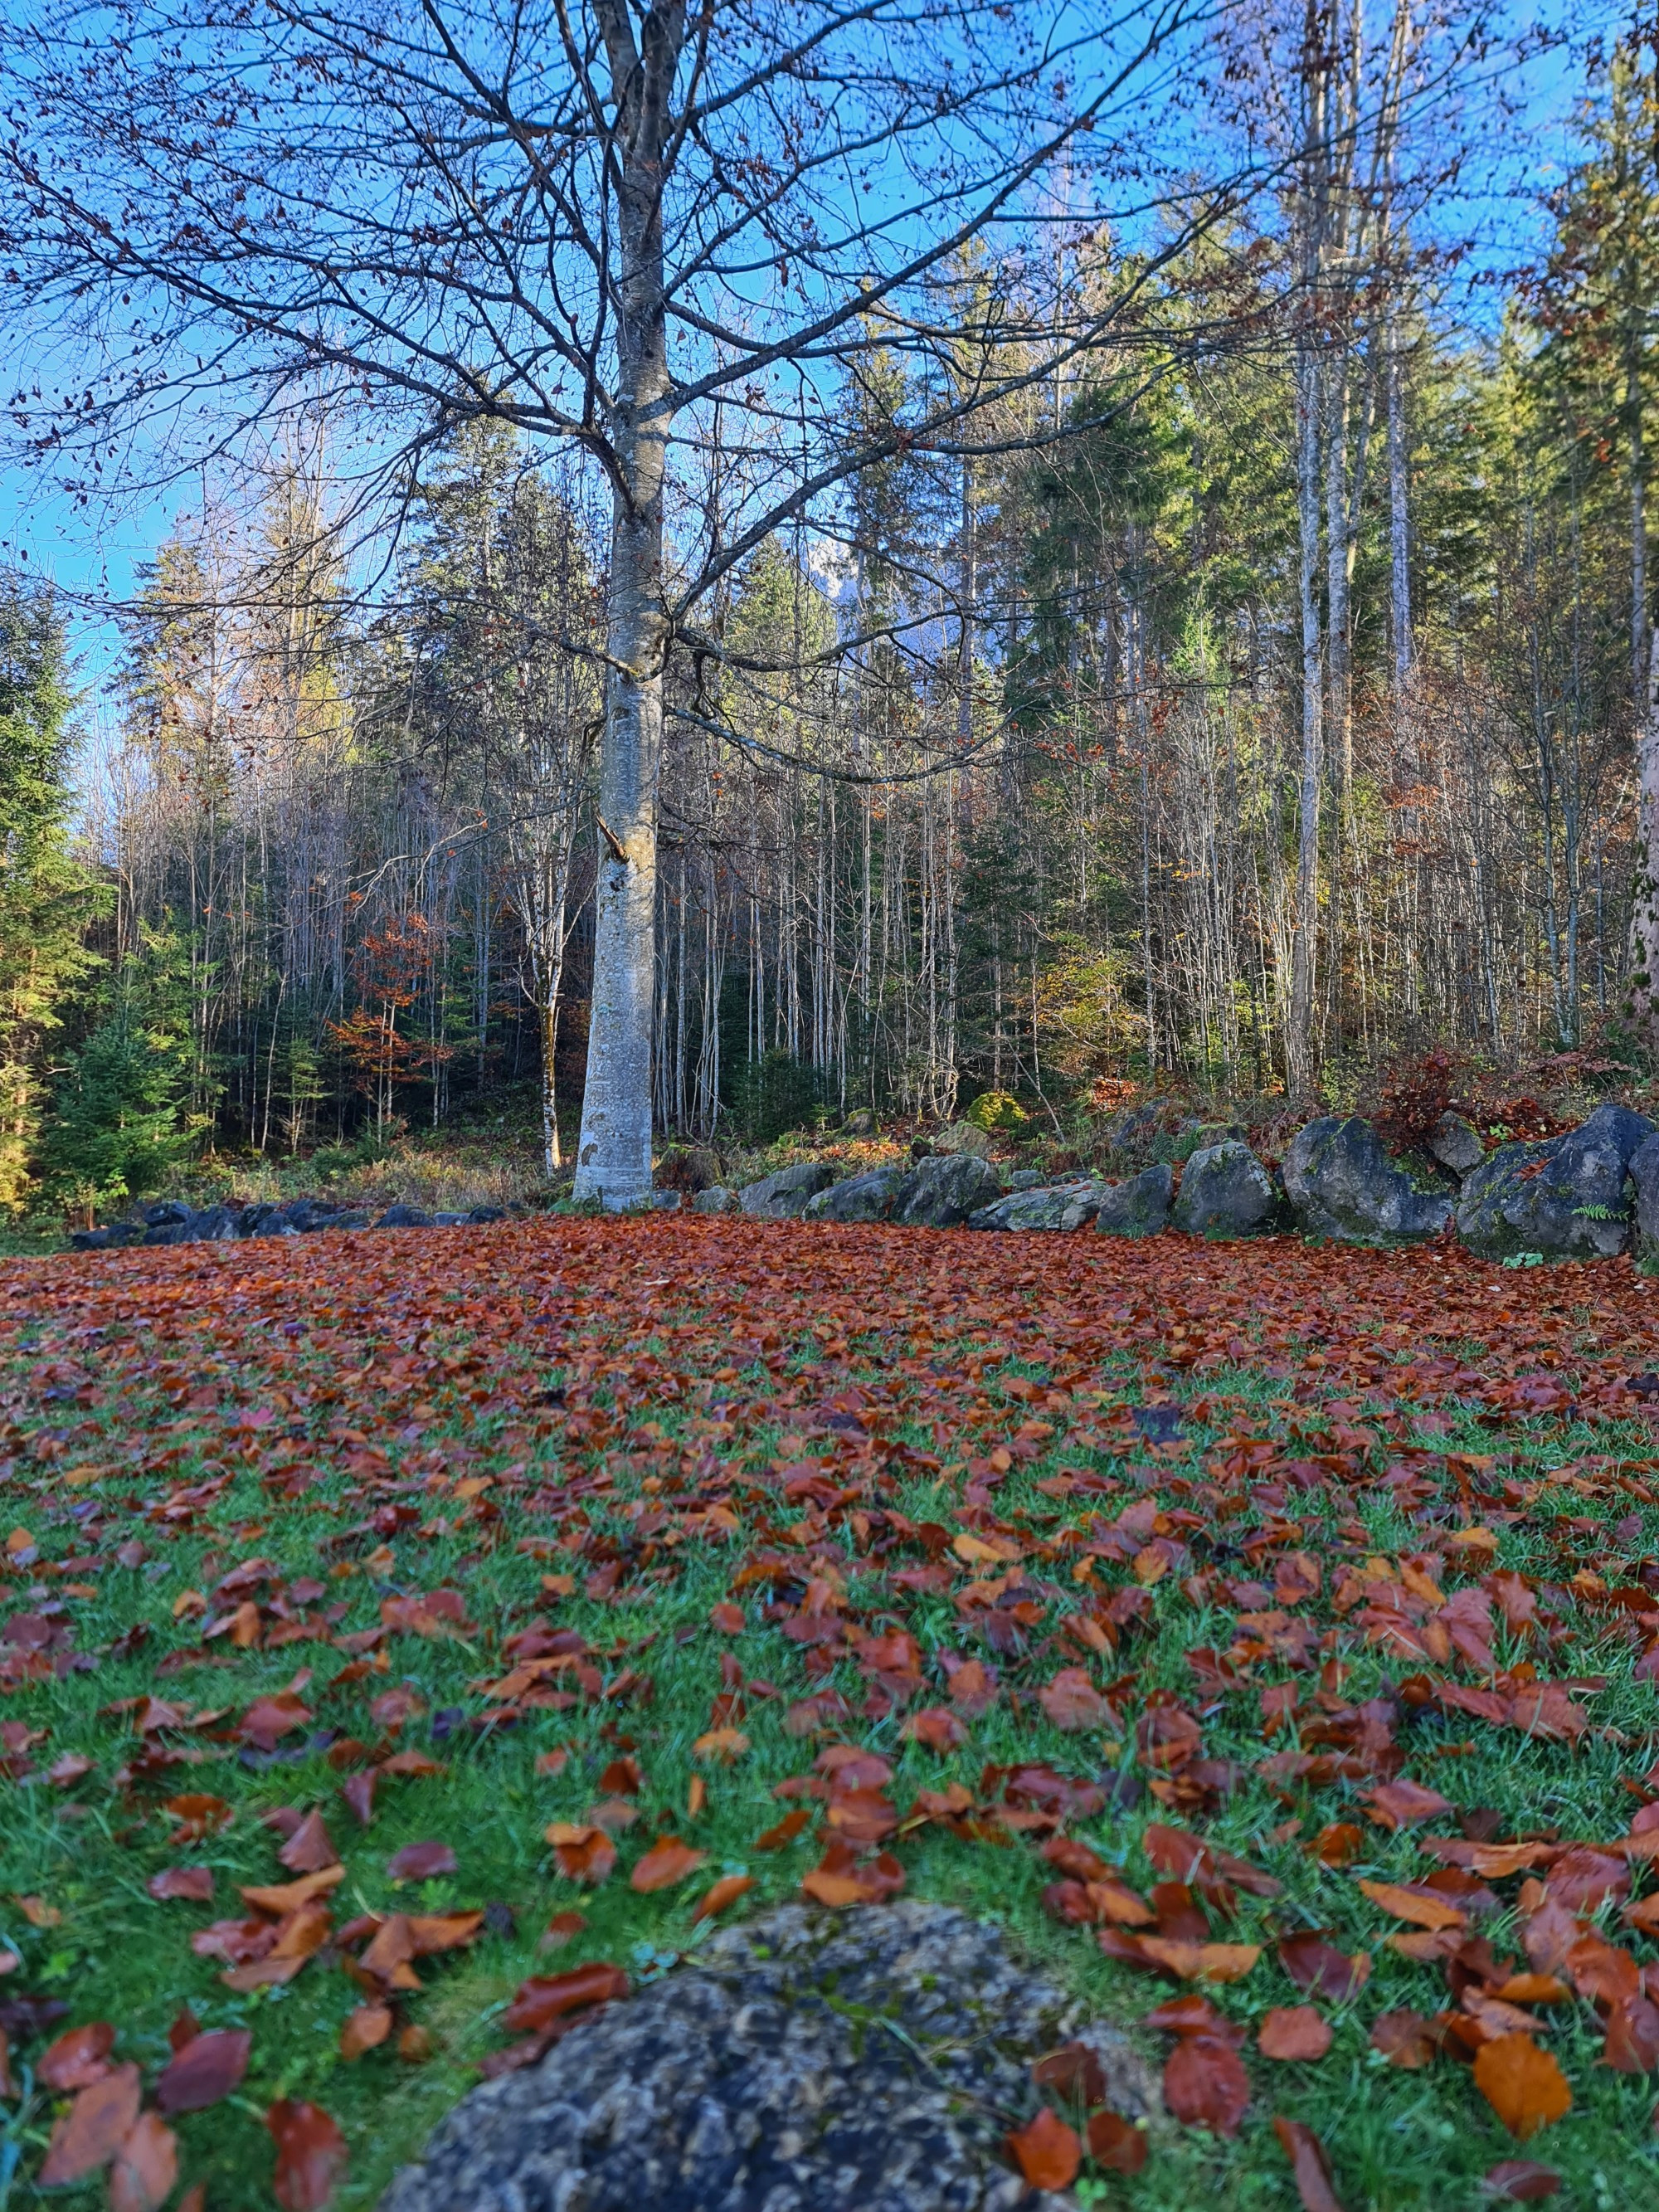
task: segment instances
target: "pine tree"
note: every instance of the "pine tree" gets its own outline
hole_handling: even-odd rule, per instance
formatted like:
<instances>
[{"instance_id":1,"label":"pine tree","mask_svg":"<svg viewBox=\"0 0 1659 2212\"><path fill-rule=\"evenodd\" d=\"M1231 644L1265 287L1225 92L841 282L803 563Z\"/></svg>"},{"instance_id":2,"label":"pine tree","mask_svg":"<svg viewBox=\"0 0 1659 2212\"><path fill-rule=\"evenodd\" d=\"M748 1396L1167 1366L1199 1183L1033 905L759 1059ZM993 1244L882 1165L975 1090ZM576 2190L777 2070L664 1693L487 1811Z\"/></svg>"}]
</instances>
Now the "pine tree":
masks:
<instances>
[{"instance_id":1,"label":"pine tree","mask_svg":"<svg viewBox=\"0 0 1659 2212\"><path fill-rule=\"evenodd\" d=\"M182 948L177 938L147 934L141 952L117 970L102 1016L64 1068L43 1147L47 1194L66 1212L90 1222L95 1213L156 1189L191 1146L198 1126L184 1110L191 1084L191 1056L187 1019L179 1018L178 1002L188 975Z\"/></svg>"},{"instance_id":2,"label":"pine tree","mask_svg":"<svg viewBox=\"0 0 1659 2212\"><path fill-rule=\"evenodd\" d=\"M15 1212L27 1197L43 1098L47 1048L74 985L94 963L83 942L99 900L98 888L69 849L72 704L64 629L49 592L11 574L0 574L0 1212Z\"/></svg>"}]
</instances>

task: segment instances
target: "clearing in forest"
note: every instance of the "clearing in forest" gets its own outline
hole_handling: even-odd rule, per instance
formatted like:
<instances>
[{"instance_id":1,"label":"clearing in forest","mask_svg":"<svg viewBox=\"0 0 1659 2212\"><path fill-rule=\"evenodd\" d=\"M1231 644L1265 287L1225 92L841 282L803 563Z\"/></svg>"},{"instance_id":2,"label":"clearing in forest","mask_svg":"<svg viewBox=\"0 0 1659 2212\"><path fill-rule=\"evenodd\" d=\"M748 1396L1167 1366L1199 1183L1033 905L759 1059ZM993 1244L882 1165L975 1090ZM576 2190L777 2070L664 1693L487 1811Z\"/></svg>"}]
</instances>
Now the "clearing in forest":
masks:
<instances>
[{"instance_id":1,"label":"clearing in forest","mask_svg":"<svg viewBox=\"0 0 1659 2212\"><path fill-rule=\"evenodd\" d=\"M1108 2206L1457 2208L1547 2191L1589 2211L1659 2201L1651 2071L1659 2058L1659 1466L1650 1428L1659 1290L1624 1263L1506 1272L1461 1254L781 1227L663 1216L210 1245L9 1263L0 1279L6 1579L0 1621L7 2171L111 2191L120 2212L201 2184L210 2208L367 2204L477 2072L535 2056L575 2005L664 1972L714 1920L801 1896L860 1911L902 1890L996 1917L1042 1972L1133 2027L1163 2069L1169 2116L1134 2141L1103 2123L1077 2168L1089 2114L1034 2086L1012 2156Z\"/></svg>"}]
</instances>

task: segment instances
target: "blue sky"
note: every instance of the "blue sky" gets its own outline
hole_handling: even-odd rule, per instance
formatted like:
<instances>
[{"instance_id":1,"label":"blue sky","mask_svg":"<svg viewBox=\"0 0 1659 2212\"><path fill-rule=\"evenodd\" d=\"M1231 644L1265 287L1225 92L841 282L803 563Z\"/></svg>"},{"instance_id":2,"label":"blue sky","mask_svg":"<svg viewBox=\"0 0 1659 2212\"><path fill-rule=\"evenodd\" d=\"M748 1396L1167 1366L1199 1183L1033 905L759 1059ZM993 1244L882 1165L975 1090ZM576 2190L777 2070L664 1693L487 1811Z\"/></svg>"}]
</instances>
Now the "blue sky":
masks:
<instances>
[{"instance_id":1,"label":"blue sky","mask_svg":"<svg viewBox=\"0 0 1659 2212\"><path fill-rule=\"evenodd\" d=\"M133 594L141 565L170 532L174 516L202 501L200 480L187 480L136 502L98 509L81 507L57 489L48 477L0 465L0 561L58 583L69 599L77 664L94 726L119 652L119 637L110 610ZM1566 17L1573 45L1540 54L1505 85L1521 100L1521 112L1513 128L1487 145L1485 173L1476 184L1481 261L1488 270L1513 267L1543 235L1537 202L1565 167L1571 146L1571 112L1583 88L1582 43L1597 22L1577 9ZM1490 291L1471 311L1491 315L1497 301ZM1611 34L1626 20L1610 10L1601 21Z\"/></svg>"}]
</instances>

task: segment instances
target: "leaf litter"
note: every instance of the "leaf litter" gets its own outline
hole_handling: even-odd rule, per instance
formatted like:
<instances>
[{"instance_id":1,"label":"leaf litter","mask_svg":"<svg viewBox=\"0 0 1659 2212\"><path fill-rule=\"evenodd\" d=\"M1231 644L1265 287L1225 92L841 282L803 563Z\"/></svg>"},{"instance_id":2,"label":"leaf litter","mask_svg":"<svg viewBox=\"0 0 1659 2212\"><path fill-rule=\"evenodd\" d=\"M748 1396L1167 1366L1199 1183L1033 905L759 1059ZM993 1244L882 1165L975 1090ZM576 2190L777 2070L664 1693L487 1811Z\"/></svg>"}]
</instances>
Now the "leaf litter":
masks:
<instances>
[{"instance_id":1,"label":"leaf litter","mask_svg":"<svg viewBox=\"0 0 1659 2212\"><path fill-rule=\"evenodd\" d=\"M25 2155L46 2186L103 2173L117 2212L205 2185L212 2203L319 2207L413 2145L380 2142L386 2103L416 2133L472 2079L528 2060L734 1910L798 1896L840 1911L967 1888L1163 2050L1168 2123L1150 2131L1090 2103L1085 2076L1062 2065L1008 2121L1009 2160L1038 2187L1098 2172L1151 2205L1223 2159L1291 2179L1304 2205L1534 2200L1594 2172L1650 2186L1652 2075L1659 2063L1659 1609L1653 1288L1624 1263L1497 1276L1463 1254L1152 1244L808 1231L674 1219L509 1224L453 1239L168 1250L9 1263L0 1284L0 1462L16 1526L4 1547L0 1683L11 1863L0 2010ZM1513 2155L1547 2130L1553 2164ZM1371 2069L1359 2111L1342 2081Z\"/></svg>"}]
</instances>

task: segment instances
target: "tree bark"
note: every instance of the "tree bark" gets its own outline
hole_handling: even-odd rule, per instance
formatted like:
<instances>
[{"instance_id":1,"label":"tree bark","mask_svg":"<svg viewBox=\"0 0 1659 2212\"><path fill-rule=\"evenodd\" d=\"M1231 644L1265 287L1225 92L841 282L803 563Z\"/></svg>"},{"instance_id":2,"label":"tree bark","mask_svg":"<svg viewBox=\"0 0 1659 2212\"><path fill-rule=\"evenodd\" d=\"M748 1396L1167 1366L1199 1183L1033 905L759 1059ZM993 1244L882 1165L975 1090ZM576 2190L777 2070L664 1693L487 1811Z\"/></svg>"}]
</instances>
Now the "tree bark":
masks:
<instances>
[{"instance_id":1,"label":"tree bark","mask_svg":"<svg viewBox=\"0 0 1659 2212\"><path fill-rule=\"evenodd\" d=\"M1291 982L1286 1051L1286 1082L1291 1098L1303 1102L1312 1092L1323 708L1322 612L1319 601L1321 477L1323 388L1320 326L1329 173L1328 44L1319 9L1308 0L1302 63L1306 106L1304 167L1298 193L1298 315L1295 351L1299 587L1302 676L1302 740L1298 795L1297 885L1291 952Z\"/></svg>"},{"instance_id":2,"label":"tree bark","mask_svg":"<svg viewBox=\"0 0 1659 2212\"><path fill-rule=\"evenodd\" d=\"M599 781L601 834L587 1067L574 1194L617 1211L648 1203L652 1187L652 1042L655 981L656 810L661 744L663 672L669 637L662 583L662 495L673 399L666 353L662 225L663 148L669 100L684 38L684 10L679 3L654 9L643 21L639 50L623 0L605 0L598 9L617 100L617 204L621 270L617 302L617 378L612 444L616 458L607 614L607 672Z\"/></svg>"},{"instance_id":3,"label":"tree bark","mask_svg":"<svg viewBox=\"0 0 1659 2212\"><path fill-rule=\"evenodd\" d=\"M1640 702L1637 732L1637 846L1632 896L1631 955L1632 981L1630 1010L1633 1025L1649 1048L1659 1046L1659 629L1652 634L1644 694Z\"/></svg>"},{"instance_id":4,"label":"tree bark","mask_svg":"<svg viewBox=\"0 0 1659 2212\"><path fill-rule=\"evenodd\" d=\"M1389 498L1390 600L1394 690L1396 710L1404 705L1411 673L1412 649L1410 604L1408 471L1402 374L1398 336L1397 309L1390 305L1387 337L1387 437Z\"/></svg>"},{"instance_id":5,"label":"tree bark","mask_svg":"<svg viewBox=\"0 0 1659 2212\"><path fill-rule=\"evenodd\" d=\"M1320 367L1310 335L1300 347L1297 366L1298 501L1302 678L1302 742L1298 799L1297 878L1286 1077L1291 1098L1301 1101L1310 1094L1313 1080L1313 1013L1316 977L1322 733L1322 664L1319 580Z\"/></svg>"}]
</instances>

